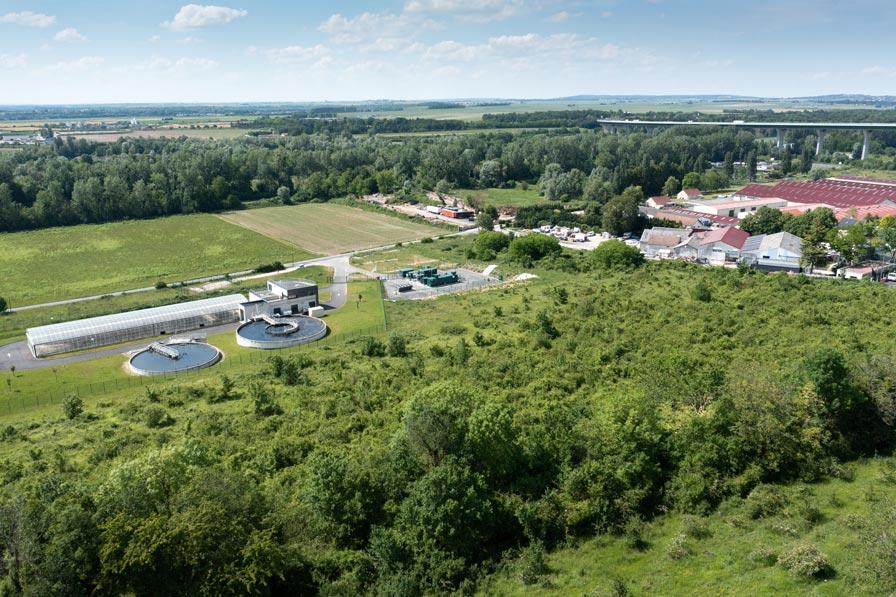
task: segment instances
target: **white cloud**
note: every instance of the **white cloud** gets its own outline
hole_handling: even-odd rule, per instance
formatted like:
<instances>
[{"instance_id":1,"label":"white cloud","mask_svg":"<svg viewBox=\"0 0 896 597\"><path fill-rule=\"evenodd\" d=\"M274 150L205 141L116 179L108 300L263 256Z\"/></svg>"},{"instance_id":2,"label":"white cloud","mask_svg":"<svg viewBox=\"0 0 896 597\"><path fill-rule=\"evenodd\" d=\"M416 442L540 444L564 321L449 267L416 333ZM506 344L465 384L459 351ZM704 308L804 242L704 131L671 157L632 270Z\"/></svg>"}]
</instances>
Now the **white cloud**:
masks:
<instances>
[{"instance_id":1,"label":"white cloud","mask_svg":"<svg viewBox=\"0 0 896 597\"><path fill-rule=\"evenodd\" d=\"M74 28L68 27L56 33L54 37L55 40L61 42L84 42L88 39Z\"/></svg>"},{"instance_id":2,"label":"white cloud","mask_svg":"<svg viewBox=\"0 0 896 597\"><path fill-rule=\"evenodd\" d=\"M20 12L11 12L0 16L0 23L5 23L23 26L44 28L53 25L56 20L55 16L31 12L33 11L24 11Z\"/></svg>"},{"instance_id":3,"label":"white cloud","mask_svg":"<svg viewBox=\"0 0 896 597\"><path fill-rule=\"evenodd\" d=\"M9 69L22 68L27 65L27 56L24 54L10 55L12 54L0 54L0 69Z\"/></svg>"},{"instance_id":4,"label":"white cloud","mask_svg":"<svg viewBox=\"0 0 896 597\"><path fill-rule=\"evenodd\" d=\"M289 64L302 65L309 65L315 68L321 68L329 65L332 61L332 56L329 48L321 44L307 47L296 45L280 48L272 49L267 52L269 58L273 63L285 65Z\"/></svg>"},{"instance_id":5,"label":"white cloud","mask_svg":"<svg viewBox=\"0 0 896 597\"><path fill-rule=\"evenodd\" d=\"M531 46L539 39L537 35L533 33L529 33L524 35L506 35L490 38L488 43L494 46L517 47Z\"/></svg>"},{"instance_id":6,"label":"white cloud","mask_svg":"<svg viewBox=\"0 0 896 597\"><path fill-rule=\"evenodd\" d=\"M566 11L560 11L550 16L549 19L552 22L557 23L561 23L566 21L570 18L570 14Z\"/></svg>"},{"instance_id":7,"label":"white cloud","mask_svg":"<svg viewBox=\"0 0 896 597\"><path fill-rule=\"evenodd\" d=\"M246 10L214 5L207 5L189 4L181 7L173 19L163 24L168 28L175 31L184 31L209 26L225 24L248 14Z\"/></svg>"},{"instance_id":8,"label":"white cloud","mask_svg":"<svg viewBox=\"0 0 896 597\"><path fill-rule=\"evenodd\" d=\"M865 76L884 77L891 77L896 76L896 69L884 67L877 65L874 66L866 67L861 70L861 74Z\"/></svg>"},{"instance_id":9,"label":"white cloud","mask_svg":"<svg viewBox=\"0 0 896 597\"><path fill-rule=\"evenodd\" d=\"M211 70L219 66L219 62L210 59L202 58L180 58L176 60L157 56L153 56L150 60L144 62L138 63L132 67L134 70L149 71L154 71L172 74L180 74L188 72L205 71Z\"/></svg>"},{"instance_id":10,"label":"white cloud","mask_svg":"<svg viewBox=\"0 0 896 597\"><path fill-rule=\"evenodd\" d=\"M460 20L480 23L507 19L520 13L524 6L523 0L408 0L405 5L405 12L413 14L445 14L450 15Z\"/></svg>"},{"instance_id":11,"label":"white cloud","mask_svg":"<svg viewBox=\"0 0 896 597\"><path fill-rule=\"evenodd\" d=\"M65 72L81 72L89 70L99 66L105 62L104 58L97 56L85 56L76 60L68 61L62 61L48 68L47 70Z\"/></svg>"},{"instance_id":12,"label":"white cloud","mask_svg":"<svg viewBox=\"0 0 896 597\"><path fill-rule=\"evenodd\" d=\"M161 37L157 34L148 38L148 42L153 43L157 43L160 41Z\"/></svg>"}]
</instances>

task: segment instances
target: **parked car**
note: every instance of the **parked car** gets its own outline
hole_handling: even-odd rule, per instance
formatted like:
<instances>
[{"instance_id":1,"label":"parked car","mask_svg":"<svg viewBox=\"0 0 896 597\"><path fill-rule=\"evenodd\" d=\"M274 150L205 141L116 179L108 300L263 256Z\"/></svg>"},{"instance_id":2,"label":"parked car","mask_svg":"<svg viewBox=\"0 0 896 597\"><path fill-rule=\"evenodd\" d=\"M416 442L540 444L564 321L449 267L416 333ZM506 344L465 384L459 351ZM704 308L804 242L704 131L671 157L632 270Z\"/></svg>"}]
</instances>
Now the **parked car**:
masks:
<instances>
[{"instance_id":1,"label":"parked car","mask_svg":"<svg viewBox=\"0 0 896 597\"><path fill-rule=\"evenodd\" d=\"M896 282L896 272L889 272L886 276L886 280L889 282Z\"/></svg>"}]
</instances>

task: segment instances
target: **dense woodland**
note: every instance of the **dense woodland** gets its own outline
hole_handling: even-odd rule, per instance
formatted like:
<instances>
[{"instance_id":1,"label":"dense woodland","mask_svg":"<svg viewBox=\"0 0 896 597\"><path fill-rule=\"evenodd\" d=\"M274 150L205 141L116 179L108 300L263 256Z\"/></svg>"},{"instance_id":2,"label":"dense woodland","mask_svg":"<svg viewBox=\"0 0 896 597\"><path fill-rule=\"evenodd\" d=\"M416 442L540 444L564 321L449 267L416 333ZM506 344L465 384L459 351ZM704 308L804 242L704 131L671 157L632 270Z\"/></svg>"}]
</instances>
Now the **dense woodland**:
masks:
<instances>
[{"instance_id":1,"label":"dense woodland","mask_svg":"<svg viewBox=\"0 0 896 597\"><path fill-rule=\"evenodd\" d=\"M5 426L0 525L4 592L34 595L111 594L416 594L471 590L502 561L538 559L545 550L582 537L624 535L637 550L644 521L671 510L701 516L728 499L743 499L758 519L781 508L774 483L848 475L848 462L858 456L890 453L896 439L896 369L888 318L895 306L890 289L671 263L643 264L639 253L614 240L591 255L562 253L554 240L537 235L496 243L487 236L469 247L451 241L455 251L489 250L509 269L526 263L547 280L533 285L440 299L436 315L431 302L390 305L390 335L275 357L255 373L86 404L73 396L50 417ZM882 591L896 588L894 572L878 562L895 545L883 527L856 548L856 559Z\"/></svg>"}]
</instances>

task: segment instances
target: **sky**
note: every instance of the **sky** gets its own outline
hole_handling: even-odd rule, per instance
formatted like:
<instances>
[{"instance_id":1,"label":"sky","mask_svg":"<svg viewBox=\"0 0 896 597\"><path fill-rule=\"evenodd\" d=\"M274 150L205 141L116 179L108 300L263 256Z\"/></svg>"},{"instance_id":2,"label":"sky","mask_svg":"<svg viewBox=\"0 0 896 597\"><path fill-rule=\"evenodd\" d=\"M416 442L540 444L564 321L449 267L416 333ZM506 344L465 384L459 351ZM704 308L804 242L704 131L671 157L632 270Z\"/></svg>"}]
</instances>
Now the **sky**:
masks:
<instances>
[{"instance_id":1,"label":"sky","mask_svg":"<svg viewBox=\"0 0 896 597\"><path fill-rule=\"evenodd\" d=\"M729 94L774 97L848 93L896 95L896 0L462 0L324 1L215 0L222 4L187 4L165 0L40 1L0 0L0 104L36 103L346 101L381 99L550 98L584 94L623 95Z\"/></svg>"}]
</instances>

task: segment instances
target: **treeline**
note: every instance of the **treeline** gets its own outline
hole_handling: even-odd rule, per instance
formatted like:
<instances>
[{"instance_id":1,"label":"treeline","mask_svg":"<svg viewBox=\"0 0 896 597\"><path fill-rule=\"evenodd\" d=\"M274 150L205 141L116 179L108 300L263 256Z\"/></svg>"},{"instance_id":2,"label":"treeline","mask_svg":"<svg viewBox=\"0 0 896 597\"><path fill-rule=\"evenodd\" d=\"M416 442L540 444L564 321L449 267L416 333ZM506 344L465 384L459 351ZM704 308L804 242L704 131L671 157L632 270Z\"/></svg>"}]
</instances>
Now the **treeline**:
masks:
<instances>
[{"instance_id":1,"label":"treeline","mask_svg":"<svg viewBox=\"0 0 896 597\"><path fill-rule=\"evenodd\" d=\"M637 251L612 241L591 254L562 254L555 240L537 234L492 244L493 232L481 249L496 252L500 260L578 272L563 283L470 297L454 312L466 316L436 329L412 327L418 305L406 305L404 325L387 339L369 338L329 350L272 358L266 368L239 378L153 390L102 407L69 400L56 421L9 425L2 434L12 456L0 465L3 485L0 513L3 589L10 594L431 594L474 590L476 578L509 557L532 557L564 542L604 534L625 534L637 548L644 520L668 511L704 515L729 497L748 497L757 508L775 507L767 484L848 475L848 459L892 452L896 414L892 341L869 333L892 302L883 289L669 264L642 264ZM828 317L825 306L838 304L838 317Z\"/></svg>"}]
</instances>

